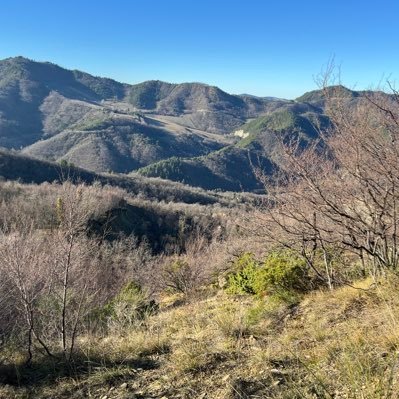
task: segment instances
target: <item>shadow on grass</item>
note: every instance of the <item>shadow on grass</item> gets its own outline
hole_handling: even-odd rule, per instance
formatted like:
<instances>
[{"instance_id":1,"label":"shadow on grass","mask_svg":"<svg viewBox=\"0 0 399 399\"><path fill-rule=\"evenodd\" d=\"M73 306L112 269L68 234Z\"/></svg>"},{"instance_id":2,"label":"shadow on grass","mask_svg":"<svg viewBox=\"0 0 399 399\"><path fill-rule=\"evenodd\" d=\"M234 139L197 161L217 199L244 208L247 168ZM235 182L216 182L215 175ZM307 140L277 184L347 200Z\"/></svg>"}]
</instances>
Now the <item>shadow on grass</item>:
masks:
<instances>
[{"instance_id":1,"label":"shadow on grass","mask_svg":"<svg viewBox=\"0 0 399 399\"><path fill-rule=\"evenodd\" d=\"M33 362L29 365L23 364L18 364L0 365L0 384L5 384L17 387L29 388L40 387L53 384L60 378L70 378L79 379L85 377L96 375L100 375L103 382L114 382L122 378L127 374L131 374L138 369L145 370L152 370L158 368L159 364L155 361L147 357L139 357L134 359L119 361L112 361L108 359L92 357L88 357L83 354L76 354L71 362L66 362L62 360L61 356L52 358L44 357Z\"/></svg>"}]
</instances>

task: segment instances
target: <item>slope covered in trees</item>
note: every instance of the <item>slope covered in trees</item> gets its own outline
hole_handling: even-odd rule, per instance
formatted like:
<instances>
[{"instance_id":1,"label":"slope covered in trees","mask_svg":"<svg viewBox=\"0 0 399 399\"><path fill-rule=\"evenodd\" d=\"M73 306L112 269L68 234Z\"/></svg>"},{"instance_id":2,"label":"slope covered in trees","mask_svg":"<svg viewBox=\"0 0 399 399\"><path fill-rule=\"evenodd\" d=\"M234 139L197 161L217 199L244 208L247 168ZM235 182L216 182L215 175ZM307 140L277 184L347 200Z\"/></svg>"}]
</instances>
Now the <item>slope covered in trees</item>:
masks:
<instances>
[{"instance_id":1,"label":"slope covered in trees","mask_svg":"<svg viewBox=\"0 0 399 399\"><path fill-rule=\"evenodd\" d=\"M130 193L146 199L157 201L208 204L212 204L219 203L225 206L233 205L237 202L256 201L256 197L249 194L243 195L232 193L219 193L192 188L182 184L160 179L147 178L136 174L129 176L113 174L96 174L64 162L58 164L39 160L4 150L0 150L0 180L17 180L26 183L62 182L68 179L74 182L83 182L87 184L91 184L97 182L103 185L108 185L118 187L125 189Z\"/></svg>"},{"instance_id":2,"label":"slope covered in trees","mask_svg":"<svg viewBox=\"0 0 399 399\"><path fill-rule=\"evenodd\" d=\"M0 60L0 146L20 150L25 154L42 160L59 162L65 161L94 172L110 172L127 173L149 166L141 172L151 176L167 178L200 187L239 191L260 189L253 171L253 159L268 158L261 161L270 169L277 160L270 157L276 144L272 133L284 131L287 136L294 136L301 130L312 139L315 134L308 122L322 118L322 108L306 103L269 98L261 98L248 95L230 95L216 87L198 83L173 84L157 81L150 81L134 85L123 84L106 78L95 77L83 72L67 70L48 62L37 62L21 57ZM185 176L169 170L173 157L177 157L184 168ZM284 121L275 117L289 112L292 121L284 127ZM236 148L231 147L238 139L237 131L248 137L239 143Z\"/></svg>"}]
</instances>

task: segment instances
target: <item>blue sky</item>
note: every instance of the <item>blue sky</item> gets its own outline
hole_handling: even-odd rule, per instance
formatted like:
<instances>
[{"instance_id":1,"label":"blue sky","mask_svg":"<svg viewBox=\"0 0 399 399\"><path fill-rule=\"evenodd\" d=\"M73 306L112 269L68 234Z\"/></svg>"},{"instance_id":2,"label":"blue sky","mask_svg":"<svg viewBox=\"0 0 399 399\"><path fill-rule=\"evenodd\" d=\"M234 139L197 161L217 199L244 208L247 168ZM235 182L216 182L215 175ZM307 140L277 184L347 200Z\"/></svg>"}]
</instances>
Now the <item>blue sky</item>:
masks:
<instances>
[{"instance_id":1,"label":"blue sky","mask_svg":"<svg viewBox=\"0 0 399 399\"><path fill-rule=\"evenodd\" d=\"M266 0L225 1L133 0L3 0L0 9L0 58L22 55L33 59L50 61L68 68L79 69L97 75L110 77L128 83L135 83L150 79L158 79L172 82L195 81L216 85L231 93L248 93L263 96L276 96L292 98L316 87L314 78L333 55L341 66L343 82L350 87L366 88L379 83L384 77L399 78L399 33L397 19L399 12L399 1L335 0L270 1Z\"/></svg>"}]
</instances>

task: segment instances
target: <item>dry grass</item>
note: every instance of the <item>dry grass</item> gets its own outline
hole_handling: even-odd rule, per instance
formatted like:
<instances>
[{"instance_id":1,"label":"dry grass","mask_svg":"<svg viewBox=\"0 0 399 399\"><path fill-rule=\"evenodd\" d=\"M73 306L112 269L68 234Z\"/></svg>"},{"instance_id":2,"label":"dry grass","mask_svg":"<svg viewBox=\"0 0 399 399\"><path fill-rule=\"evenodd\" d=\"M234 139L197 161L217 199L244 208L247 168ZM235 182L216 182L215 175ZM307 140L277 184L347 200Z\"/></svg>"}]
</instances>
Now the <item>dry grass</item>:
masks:
<instances>
[{"instance_id":1,"label":"dry grass","mask_svg":"<svg viewBox=\"0 0 399 399\"><path fill-rule=\"evenodd\" d=\"M397 376L399 340L399 298L392 294L397 291L399 284L396 277L368 290L371 281L361 281L357 286L362 289L343 287L331 292L316 292L309 294L296 306L289 306L267 299L260 301L250 297L231 297L220 291L196 300L179 302L176 297L164 299L164 305L159 313L148 318L145 324L122 335L100 339L85 337L79 344L88 358L100 362L88 372L74 379L63 379L61 383L37 388L33 397L100 397L105 394L110 398L144 397L161 398L287 398L396 398L398 390ZM0 390L0 398L28 397L29 388L4 386ZM127 387L121 387L122 382L127 382Z\"/></svg>"}]
</instances>

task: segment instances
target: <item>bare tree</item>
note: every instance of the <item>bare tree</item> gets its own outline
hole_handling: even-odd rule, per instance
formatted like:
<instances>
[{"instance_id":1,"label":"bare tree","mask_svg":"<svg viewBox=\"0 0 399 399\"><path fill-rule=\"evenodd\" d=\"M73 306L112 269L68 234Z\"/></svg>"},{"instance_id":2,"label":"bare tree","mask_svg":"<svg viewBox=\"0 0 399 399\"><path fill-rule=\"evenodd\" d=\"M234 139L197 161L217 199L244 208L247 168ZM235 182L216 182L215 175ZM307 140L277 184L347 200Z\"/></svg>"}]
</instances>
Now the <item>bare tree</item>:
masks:
<instances>
[{"instance_id":1,"label":"bare tree","mask_svg":"<svg viewBox=\"0 0 399 399\"><path fill-rule=\"evenodd\" d=\"M33 354L32 349L34 344L34 340L45 350L47 354L51 355L50 348L43 338L37 320L40 312L39 305L41 297L48 289L52 284L52 274L48 272L49 258L48 247L46 238L36 233L28 226L26 230L21 232L14 232L6 236L1 234L0 247L0 268L3 281L7 281L10 285L7 294L13 293L12 299L16 301L15 306L19 313L14 315L14 322L18 322L20 314L25 329L27 341L28 363L32 360ZM46 279L42 278L46 275Z\"/></svg>"},{"instance_id":2,"label":"bare tree","mask_svg":"<svg viewBox=\"0 0 399 399\"><path fill-rule=\"evenodd\" d=\"M110 291L107 283L110 271L104 259L104 253L101 249L101 239L90 237L87 228L89 220L98 207L96 191L80 185L75 186L66 181L59 189L59 195L54 206L58 220L58 226L47 229L38 229L36 221L25 219L26 215L22 213L18 222L14 225L6 226L0 234L0 263L1 281L9 283L9 290L5 293L5 287L1 294L5 295L13 294L17 312L14 319L23 325L27 342L28 362L32 360L34 347L38 346L51 356L55 355L60 349L65 360L69 362L73 355L77 338L83 327L83 323L94 308L101 306L108 299ZM59 339L60 347L54 343Z\"/></svg>"},{"instance_id":3,"label":"bare tree","mask_svg":"<svg viewBox=\"0 0 399 399\"><path fill-rule=\"evenodd\" d=\"M399 260L398 249L398 194L399 174L396 169L399 162L398 136L399 132L399 98L396 92L390 95L383 92L354 93L340 85L328 86L328 76L323 79L324 88L325 110L331 121L331 128L320 133L320 140L305 149L294 143L280 143L285 166L282 178L268 185L267 219L271 227L269 237L279 244L297 248L319 275L323 275L330 288L334 279L329 247L333 247L337 250L350 250L363 260L368 259L371 263L373 276L387 268L397 269ZM322 274L312 262L316 249L323 253L325 270Z\"/></svg>"}]
</instances>

